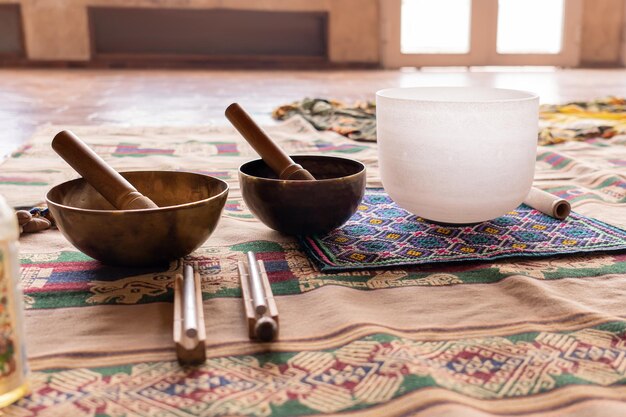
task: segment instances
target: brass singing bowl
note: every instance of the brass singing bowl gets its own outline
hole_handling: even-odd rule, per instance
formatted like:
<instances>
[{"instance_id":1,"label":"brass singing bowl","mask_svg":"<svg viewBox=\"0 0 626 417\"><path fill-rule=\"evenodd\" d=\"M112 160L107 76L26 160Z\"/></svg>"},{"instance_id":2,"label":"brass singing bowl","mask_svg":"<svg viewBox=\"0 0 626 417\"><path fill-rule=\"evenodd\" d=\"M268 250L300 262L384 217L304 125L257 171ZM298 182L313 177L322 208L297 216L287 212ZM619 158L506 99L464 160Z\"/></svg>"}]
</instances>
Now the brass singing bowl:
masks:
<instances>
[{"instance_id":1,"label":"brass singing bowl","mask_svg":"<svg viewBox=\"0 0 626 417\"><path fill-rule=\"evenodd\" d=\"M93 258L110 265L139 266L161 265L191 253L205 242L216 227L227 198L229 186L226 182L210 176L186 172L162 171L140 171L120 173L143 194L150 198L158 205L159 209L127 210L117 210L98 192L82 178L69 181L53 187L46 196L48 206L60 231L79 250Z\"/></svg>"},{"instance_id":2,"label":"brass singing bowl","mask_svg":"<svg viewBox=\"0 0 626 417\"><path fill-rule=\"evenodd\" d=\"M291 156L293 160L311 173L317 179L313 181L291 180L280 180L262 159L255 160L242 165L239 170L239 178L242 195L246 205L255 216L270 228L287 234L298 235L313 235L326 233L345 223L356 211L364 195L366 180L366 170L364 165L357 161L345 158L326 156Z\"/></svg>"}]
</instances>

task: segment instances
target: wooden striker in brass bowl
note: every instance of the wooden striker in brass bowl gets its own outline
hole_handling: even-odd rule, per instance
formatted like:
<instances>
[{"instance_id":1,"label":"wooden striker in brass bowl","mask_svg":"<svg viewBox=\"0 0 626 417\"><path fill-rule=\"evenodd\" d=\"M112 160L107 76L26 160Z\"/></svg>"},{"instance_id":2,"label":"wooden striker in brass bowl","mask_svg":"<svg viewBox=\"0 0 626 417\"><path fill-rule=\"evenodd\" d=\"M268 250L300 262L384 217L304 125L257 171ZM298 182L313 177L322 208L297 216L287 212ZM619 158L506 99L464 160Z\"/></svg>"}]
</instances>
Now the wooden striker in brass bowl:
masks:
<instances>
[{"instance_id":1,"label":"wooden striker in brass bowl","mask_svg":"<svg viewBox=\"0 0 626 417\"><path fill-rule=\"evenodd\" d=\"M63 183L52 188L45 197L58 227L63 234L73 245L86 254L106 264L130 266L160 265L190 253L204 243L214 230L218 222L228 194L228 185L222 180L202 174L168 171L141 171L120 173L142 193L156 203L160 208L136 210L117 210L98 192L82 178Z\"/></svg>"}]
</instances>

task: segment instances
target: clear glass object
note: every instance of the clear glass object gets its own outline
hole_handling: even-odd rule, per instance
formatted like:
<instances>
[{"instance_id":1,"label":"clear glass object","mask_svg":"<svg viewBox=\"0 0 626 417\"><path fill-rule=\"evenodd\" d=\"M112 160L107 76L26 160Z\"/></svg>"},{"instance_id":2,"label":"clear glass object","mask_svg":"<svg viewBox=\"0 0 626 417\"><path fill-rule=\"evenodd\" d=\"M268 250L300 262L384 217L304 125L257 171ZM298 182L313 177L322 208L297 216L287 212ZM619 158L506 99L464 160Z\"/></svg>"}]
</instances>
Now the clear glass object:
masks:
<instances>
[{"instance_id":1,"label":"clear glass object","mask_svg":"<svg viewBox=\"0 0 626 417\"><path fill-rule=\"evenodd\" d=\"M497 52L501 54L557 54L562 50L564 15L564 0L499 0L498 5L497 36Z\"/></svg>"},{"instance_id":2,"label":"clear glass object","mask_svg":"<svg viewBox=\"0 0 626 417\"><path fill-rule=\"evenodd\" d=\"M19 285L20 269L18 254L18 245L19 231L15 213L8 205L2 196L0 196L0 409L23 397L28 392L26 357L24 347L24 334L22 324L22 293Z\"/></svg>"},{"instance_id":3,"label":"clear glass object","mask_svg":"<svg viewBox=\"0 0 626 417\"><path fill-rule=\"evenodd\" d=\"M377 92L377 134L379 145L379 160L381 177L385 190L397 204L415 215L434 221L459 224L486 221L500 216L516 208L528 194L533 181L538 131L538 96L532 93L514 90L470 87L416 87L387 89Z\"/></svg>"},{"instance_id":4,"label":"clear glass object","mask_svg":"<svg viewBox=\"0 0 626 417\"><path fill-rule=\"evenodd\" d=\"M464 54L469 52L470 44L471 0L402 0L401 11L401 54Z\"/></svg>"}]
</instances>

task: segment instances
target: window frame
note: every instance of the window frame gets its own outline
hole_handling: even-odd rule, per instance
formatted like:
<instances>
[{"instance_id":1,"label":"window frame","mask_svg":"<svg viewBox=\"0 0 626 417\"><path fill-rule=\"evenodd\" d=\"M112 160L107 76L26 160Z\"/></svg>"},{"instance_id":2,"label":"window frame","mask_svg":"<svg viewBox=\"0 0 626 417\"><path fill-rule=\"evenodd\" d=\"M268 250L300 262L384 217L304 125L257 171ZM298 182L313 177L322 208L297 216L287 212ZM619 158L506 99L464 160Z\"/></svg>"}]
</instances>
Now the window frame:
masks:
<instances>
[{"instance_id":1,"label":"window frame","mask_svg":"<svg viewBox=\"0 0 626 417\"><path fill-rule=\"evenodd\" d=\"M496 51L497 34L498 0L472 0L470 28L470 49L469 53L453 54L444 53L440 54L421 53L417 54L402 54L401 49L401 6L402 0L380 0L381 22L381 55L383 67L388 68L432 66L477 66L500 65L504 66L533 65L546 65L566 67L573 67L578 65L580 61L580 41L583 5L582 0L564 0L563 44L560 52L556 54L501 54Z\"/></svg>"}]
</instances>

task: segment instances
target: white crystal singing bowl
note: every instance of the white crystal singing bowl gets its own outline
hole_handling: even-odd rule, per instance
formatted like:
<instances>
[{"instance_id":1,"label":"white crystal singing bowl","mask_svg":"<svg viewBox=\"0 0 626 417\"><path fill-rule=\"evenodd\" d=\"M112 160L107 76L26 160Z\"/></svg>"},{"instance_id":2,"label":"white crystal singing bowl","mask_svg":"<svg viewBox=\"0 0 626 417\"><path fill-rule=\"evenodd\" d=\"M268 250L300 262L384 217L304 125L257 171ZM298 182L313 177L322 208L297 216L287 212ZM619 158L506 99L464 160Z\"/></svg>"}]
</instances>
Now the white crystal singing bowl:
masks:
<instances>
[{"instance_id":1,"label":"white crystal singing bowl","mask_svg":"<svg viewBox=\"0 0 626 417\"><path fill-rule=\"evenodd\" d=\"M444 223L474 223L496 218L516 208L528 194L533 181L538 131L538 96L532 93L505 89L465 87L418 87L385 89L377 92L377 132L381 178L385 190L399 206L420 217Z\"/></svg>"}]
</instances>

